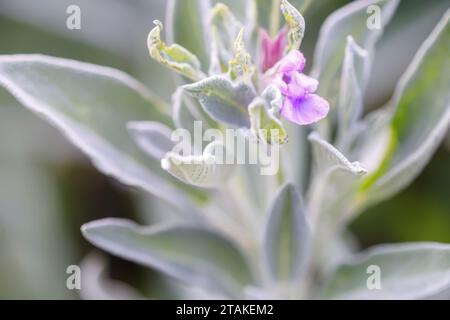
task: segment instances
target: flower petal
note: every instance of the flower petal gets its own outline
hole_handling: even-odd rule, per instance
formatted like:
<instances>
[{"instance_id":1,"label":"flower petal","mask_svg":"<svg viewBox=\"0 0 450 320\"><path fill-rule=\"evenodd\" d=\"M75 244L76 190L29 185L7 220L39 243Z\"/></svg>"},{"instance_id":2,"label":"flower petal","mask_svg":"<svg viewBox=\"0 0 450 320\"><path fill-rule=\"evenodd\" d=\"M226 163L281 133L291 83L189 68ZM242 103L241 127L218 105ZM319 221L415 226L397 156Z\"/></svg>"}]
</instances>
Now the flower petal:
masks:
<instances>
[{"instance_id":1,"label":"flower petal","mask_svg":"<svg viewBox=\"0 0 450 320\"><path fill-rule=\"evenodd\" d=\"M281 29L279 33L276 38L272 40L268 34L266 30L262 29L261 32L261 41L263 52L262 66L261 67L263 72L264 72L271 68L279 61L280 61L283 56L284 50L287 44L287 36L288 28L284 27L286 28Z\"/></svg>"},{"instance_id":2,"label":"flower petal","mask_svg":"<svg viewBox=\"0 0 450 320\"><path fill-rule=\"evenodd\" d=\"M310 93L314 93L317 89L319 82L315 79L295 71L285 73L282 77L280 76L275 79L274 84L278 86L283 95L290 98L301 98Z\"/></svg>"},{"instance_id":3,"label":"flower petal","mask_svg":"<svg viewBox=\"0 0 450 320\"><path fill-rule=\"evenodd\" d=\"M265 29L262 29L261 32L261 43L263 51L264 56L264 60L267 58L268 54L270 51L271 44L271 40L269 35Z\"/></svg>"},{"instance_id":4,"label":"flower petal","mask_svg":"<svg viewBox=\"0 0 450 320\"><path fill-rule=\"evenodd\" d=\"M293 50L283 58L280 62L278 68L278 72L283 73L287 72L294 71L302 72L304 68L306 61L303 55L300 51L296 50Z\"/></svg>"},{"instance_id":5,"label":"flower petal","mask_svg":"<svg viewBox=\"0 0 450 320\"><path fill-rule=\"evenodd\" d=\"M288 87L287 83L283 80L283 75L281 74L277 74L268 79L268 80L266 84L266 88L269 84L273 84L278 87L283 94L284 95L286 95L286 92L288 92Z\"/></svg>"},{"instance_id":6,"label":"flower petal","mask_svg":"<svg viewBox=\"0 0 450 320\"><path fill-rule=\"evenodd\" d=\"M307 93L313 93L316 91L319 84L318 80L317 80L302 73L297 73L295 77L294 76L294 80L298 86L302 87Z\"/></svg>"},{"instance_id":7,"label":"flower petal","mask_svg":"<svg viewBox=\"0 0 450 320\"><path fill-rule=\"evenodd\" d=\"M307 97L294 99L286 98L281 111L281 115L290 121L296 123L300 125L305 125L314 123L324 118L328 113L329 109L329 105L327 101L321 97L314 94L310 94L306 96Z\"/></svg>"}]
</instances>

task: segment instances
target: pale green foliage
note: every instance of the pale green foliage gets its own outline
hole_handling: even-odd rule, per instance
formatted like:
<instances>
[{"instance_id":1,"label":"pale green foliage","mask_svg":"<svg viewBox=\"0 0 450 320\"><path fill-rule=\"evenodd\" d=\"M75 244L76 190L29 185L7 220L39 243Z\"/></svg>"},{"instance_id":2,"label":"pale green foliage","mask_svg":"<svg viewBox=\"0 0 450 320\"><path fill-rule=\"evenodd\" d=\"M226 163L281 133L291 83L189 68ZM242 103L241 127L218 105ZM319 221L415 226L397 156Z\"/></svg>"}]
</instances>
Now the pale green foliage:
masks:
<instances>
[{"instance_id":1,"label":"pale green foliage","mask_svg":"<svg viewBox=\"0 0 450 320\"><path fill-rule=\"evenodd\" d=\"M173 0L168 2L167 31L168 46L161 39L162 26L158 21L149 35L149 56L183 76L174 95L172 108L161 102L140 83L119 71L73 61L36 55L0 56L0 84L30 110L43 116L89 157L98 169L127 185L137 187L163 200L184 218L173 225L157 225L146 228L124 220L108 219L88 223L82 227L83 234L93 244L120 257L157 269L202 292L204 297L237 298L386 298L427 298L450 286L450 248L445 245L426 243L384 246L353 256L342 235L350 221L366 207L392 196L408 185L425 166L448 130L450 119L449 10L423 44L400 81L388 106L363 117L363 101L376 41L383 31L366 29L366 7L372 4L381 6L382 28L388 23L398 4L398 0L359 0L342 7L325 21L316 46L313 74L320 79L319 92L331 103L331 115L309 131L286 125L279 117L284 98L275 86L261 87L261 72L256 64L259 57L258 24L277 26L282 12L289 27L289 50L299 48L305 31L305 22L301 12L309 1L273 1L279 5L264 6L261 0L249 1L245 29L240 21L245 17L242 1L227 1L230 7L241 11L233 13L226 5L204 0ZM203 129L214 128L220 133L229 127L237 129L244 138L257 144L280 147L280 169L275 176L261 176L260 165L225 164L217 160L229 151L218 141L209 143L203 150L192 149L192 154L173 153L171 135L173 129L184 128L192 135L196 119L202 121ZM369 290L367 265L377 265L381 270L382 290ZM92 288L103 295L103 288ZM275 136L267 135L270 130L277 132Z\"/></svg>"},{"instance_id":2,"label":"pale green foliage","mask_svg":"<svg viewBox=\"0 0 450 320\"><path fill-rule=\"evenodd\" d=\"M288 1L282 0L281 9L285 19L289 27L288 41L289 41L288 51L300 48L301 43L304 36L305 28L305 22L303 17L295 7L291 5Z\"/></svg>"},{"instance_id":3,"label":"pale green foliage","mask_svg":"<svg viewBox=\"0 0 450 320\"><path fill-rule=\"evenodd\" d=\"M283 144L287 142L288 138L287 133L283 126L281 121L274 115L273 110L270 108L271 102L264 98L256 97L248 107L250 117L251 125L251 129L254 135L266 143L271 144Z\"/></svg>"},{"instance_id":4,"label":"pale green foliage","mask_svg":"<svg viewBox=\"0 0 450 320\"><path fill-rule=\"evenodd\" d=\"M149 34L147 42L150 56L160 63L169 67L192 80L198 80L202 78L201 68L200 63L196 56L183 47L177 44L173 44L168 47L161 39L161 32L163 29L162 22L155 20L155 26Z\"/></svg>"}]
</instances>

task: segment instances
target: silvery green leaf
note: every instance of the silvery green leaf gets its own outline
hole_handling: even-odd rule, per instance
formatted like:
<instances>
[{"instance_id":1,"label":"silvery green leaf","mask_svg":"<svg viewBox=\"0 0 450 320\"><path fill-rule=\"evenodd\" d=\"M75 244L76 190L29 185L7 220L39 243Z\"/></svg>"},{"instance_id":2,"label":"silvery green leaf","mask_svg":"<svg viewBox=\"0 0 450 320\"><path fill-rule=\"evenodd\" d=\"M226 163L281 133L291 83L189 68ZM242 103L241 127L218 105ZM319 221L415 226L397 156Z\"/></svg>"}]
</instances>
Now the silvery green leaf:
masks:
<instances>
[{"instance_id":1,"label":"silvery green leaf","mask_svg":"<svg viewBox=\"0 0 450 320\"><path fill-rule=\"evenodd\" d=\"M280 90L275 86L274 85L270 85L263 91L262 96L269 104L269 111L275 116L279 117L279 113L281 109L283 102L283 97Z\"/></svg>"},{"instance_id":2,"label":"silvery green leaf","mask_svg":"<svg viewBox=\"0 0 450 320\"><path fill-rule=\"evenodd\" d=\"M213 27L212 26L210 31L211 33L210 37L211 37L210 60L209 68L208 73L209 75L213 75L225 73L228 69L228 65L225 63L221 62L220 51L221 51L219 43L219 35L217 29Z\"/></svg>"},{"instance_id":3,"label":"silvery green leaf","mask_svg":"<svg viewBox=\"0 0 450 320\"><path fill-rule=\"evenodd\" d=\"M347 37L347 43L342 71L341 82L341 86L339 96L339 103L337 111L338 115L338 145L347 149L351 136L347 133L351 132L356 123L362 115L364 94L366 83L370 69L370 57L368 51L363 49L356 44L352 36Z\"/></svg>"},{"instance_id":4,"label":"silvery green leaf","mask_svg":"<svg viewBox=\"0 0 450 320\"><path fill-rule=\"evenodd\" d=\"M305 28L305 22L303 17L297 9L293 6L286 0L281 0L281 10L289 28L288 39L288 51L293 50L299 50L302 40L304 36Z\"/></svg>"},{"instance_id":5,"label":"silvery green leaf","mask_svg":"<svg viewBox=\"0 0 450 320\"><path fill-rule=\"evenodd\" d=\"M173 121L176 128L182 128L187 129L193 136L194 132L194 125L195 121L201 121L203 129L216 128L218 124L208 116L205 112L202 107L197 100L193 98L187 94L183 87L179 87L172 96L172 103Z\"/></svg>"},{"instance_id":6,"label":"silvery green leaf","mask_svg":"<svg viewBox=\"0 0 450 320\"><path fill-rule=\"evenodd\" d=\"M168 125L171 121L163 105L141 84L127 75L117 70L75 61L38 55L0 56L0 84L28 109L41 115L62 132L74 144L90 157L96 167L105 174L113 176L125 184L141 188L165 200L170 204L184 212L197 212L190 200L165 179L154 173L161 172L158 163L152 161L137 148L127 130L126 126L129 121L138 120L159 121Z\"/></svg>"},{"instance_id":7,"label":"silvery green leaf","mask_svg":"<svg viewBox=\"0 0 450 320\"><path fill-rule=\"evenodd\" d=\"M274 36L278 32L281 27L282 11L281 13L280 8L282 1L280 0L251 0L247 2L253 2L257 10L257 22L259 26L267 30L269 30L271 35ZM297 11L304 13L308 9L309 3L313 0L290 0L289 2L292 7Z\"/></svg>"},{"instance_id":8,"label":"silvery green leaf","mask_svg":"<svg viewBox=\"0 0 450 320\"><path fill-rule=\"evenodd\" d=\"M248 106L255 97L254 90L246 84L242 83L234 84L226 78L221 76L213 76L196 83L184 86L185 90L198 100L206 112L215 120L237 127L249 127Z\"/></svg>"},{"instance_id":9,"label":"silvery green leaf","mask_svg":"<svg viewBox=\"0 0 450 320\"><path fill-rule=\"evenodd\" d=\"M252 81L250 79L254 72L254 68L252 63L250 54L246 50L244 46L244 39L243 41L244 33L244 28L242 28L239 33L235 41L234 46L234 57L229 62L229 74L231 79L235 81Z\"/></svg>"},{"instance_id":10,"label":"silvery green leaf","mask_svg":"<svg viewBox=\"0 0 450 320\"><path fill-rule=\"evenodd\" d=\"M230 60L232 60L235 55L233 49L235 46L235 42L243 25L241 24L227 6L222 3L218 3L211 11L210 16L209 28L210 32L211 46L210 66L209 73L212 74L218 74L227 72Z\"/></svg>"},{"instance_id":11,"label":"silvery green leaf","mask_svg":"<svg viewBox=\"0 0 450 320\"><path fill-rule=\"evenodd\" d=\"M144 121L134 121L127 124L128 129L134 140L139 147L150 156L160 161L168 152L172 150L175 144L171 139L172 129L158 122Z\"/></svg>"},{"instance_id":12,"label":"silvery green leaf","mask_svg":"<svg viewBox=\"0 0 450 320\"><path fill-rule=\"evenodd\" d=\"M283 282L288 282L298 280L305 268L309 253L310 237L310 231L304 210L300 195L295 185L289 183L280 188L271 206L266 226L264 241L264 252L263 256L269 275L272 280Z\"/></svg>"},{"instance_id":13,"label":"silvery green leaf","mask_svg":"<svg viewBox=\"0 0 450 320\"><path fill-rule=\"evenodd\" d=\"M82 231L85 238L98 247L110 253L120 257L158 270L176 278L180 281L200 287L224 293L231 297L236 297L237 293L245 287L253 282L252 276L246 259L237 247L225 237L201 225L181 225L141 227L128 220L118 219L106 219L88 223L82 226Z\"/></svg>"},{"instance_id":14,"label":"silvery green leaf","mask_svg":"<svg viewBox=\"0 0 450 320\"><path fill-rule=\"evenodd\" d=\"M367 179L362 186L362 190L367 196L369 202L379 201L396 193L408 185L421 171L427 163L447 132L450 121L450 94L448 88L450 81L450 74L441 70L450 70L450 61L448 57L450 42L450 28L449 24L450 10L448 10L441 21L421 47L407 70L400 80L393 97L391 104L395 109L390 128L390 135L383 159L376 172Z\"/></svg>"},{"instance_id":15,"label":"silvery green leaf","mask_svg":"<svg viewBox=\"0 0 450 320\"><path fill-rule=\"evenodd\" d=\"M214 5L221 3L225 4L230 10L237 18L240 21L245 21L247 5L247 1L235 0L211 0L211 3Z\"/></svg>"},{"instance_id":16,"label":"silvery green leaf","mask_svg":"<svg viewBox=\"0 0 450 320\"><path fill-rule=\"evenodd\" d=\"M345 53L346 41L347 36L351 35L357 43L371 55L376 42L382 33L383 29L389 22L394 13L399 1L397 0L360 0L352 2L337 10L328 17L321 28L318 42L315 50L312 76L319 79L320 83L319 89L319 93L325 97L329 101L331 106L337 105L337 97L339 90L341 69ZM379 15L380 28L369 28L367 24L370 16L367 12L367 8L372 5L377 5L380 9Z\"/></svg>"},{"instance_id":17,"label":"silvery green leaf","mask_svg":"<svg viewBox=\"0 0 450 320\"><path fill-rule=\"evenodd\" d=\"M309 135L308 139L312 145L313 155L315 162L317 166L317 172L322 173L329 173L337 171L343 171L349 173L353 175L363 175L368 172L361 166L359 162L351 162L339 151L333 146L324 140L315 132L314 132Z\"/></svg>"},{"instance_id":18,"label":"silvery green leaf","mask_svg":"<svg viewBox=\"0 0 450 320\"><path fill-rule=\"evenodd\" d=\"M382 160L390 138L390 130L391 112L385 109L378 109L370 113L351 130L347 133L352 141L351 150L351 155L360 161L364 168L366 168L368 172L375 172Z\"/></svg>"},{"instance_id":19,"label":"silvery green leaf","mask_svg":"<svg viewBox=\"0 0 450 320\"><path fill-rule=\"evenodd\" d=\"M287 133L281 121L277 118L269 111L270 105L266 100L260 97L256 97L249 106L249 112L251 124L251 130L255 137L261 140L265 143L270 144L282 144L286 143L288 138Z\"/></svg>"},{"instance_id":20,"label":"silvery green leaf","mask_svg":"<svg viewBox=\"0 0 450 320\"><path fill-rule=\"evenodd\" d=\"M245 35L244 39L248 50L254 61L260 61L260 49L259 51L260 45L260 27L258 23L258 12L257 5L255 0L245 1L245 19L241 20L245 22Z\"/></svg>"},{"instance_id":21,"label":"silvery green leaf","mask_svg":"<svg viewBox=\"0 0 450 320\"><path fill-rule=\"evenodd\" d=\"M246 1L241 1L246 3L246 12L247 14L244 21L246 21L245 30L246 30L245 43L247 44L248 50L253 58L253 61L260 61L259 53L260 43L260 32L261 28L268 30L271 36L275 37L282 27L281 23L282 13L280 9L281 5L281 0L250 0ZM304 13L307 9L312 0L291 0L290 3L298 12ZM302 21L300 17L299 22Z\"/></svg>"},{"instance_id":22,"label":"silvery green leaf","mask_svg":"<svg viewBox=\"0 0 450 320\"><path fill-rule=\"evenodd\" d=\"M232 179L230 179L230 188L234 187L239 190L242 190L241 194L246 194L245 200L254 209L256 214L261 214L265 211L270 200L266 195L272 191L273 176L267 175L262 175L261 166L254 164L236 165L236 172ZM250 140L246 140L252 143L257 143Z\"/></svg>"},{"instance_id":23,"label":"silvery green leaf","mask_svg":"<svg viewBox=\"0 0 450 320\"><path fill-rule=\"evenodd\" d=\"M161 39L161 33L163 26L160 21L154 20L155 26L148 35L147 44L150 56L158 62L164 65L186 77L194 81L198 81L204 77L204 74L202 73L200 63L197 57L185 48L177 44L173 44L168 47Z\"/></svg>"},{"instance_id":24,"label":"silvery green leaf","mask_svg":"<svg viewBox=\"0 0 450 320\"><path fill-rule=\"evenodd\" d=\"M186 183L200 187L209 188L215 188L223 185L233 172L234 167L233 164L227 164L227 152L223 144L219 142L211 142L205 149L202 155L198 156L194 155L183 155L173 152L169 152L161 162L162 168L177 178Z\"/></svg>"},{"instance_id":25,"label":"silvery green leaf","mask_svg":"<svg viewBox=\"0 0 450 320\"><path fill-rule=\"evenodd\" d=\"M367 172L358 161L353 162L349 161L343 154L332 145L321 138L317 132L313 132L308 136L311 146L315 166L315 170L311 186L308 191L308 211L312 224L329 224L331 219L333 224L341 223L348 210L347 206L352 203L352 197L357 189L358 184ZM321 229L325 230L325 227L319 226L316 229ZM319 255L323 253L316 250ZM322 200L327 198L327 202ZM339 206L335 205L339 202Z\"/></svg>"},{"instance_id":26,"label":"silvery green leaf","mask_svg":"<svg viewBox=\"0 0 450 320\"><path fill-rule=\"evenodd\" d=\"M324 294L324 298L335 299L421 299L450 287L450 246L445 244L429 243L407 243L403 244L377 246L345 262L329 277Z\"/></svg>"},{"instance_id":27,"label":"silvery green leaf","mask_svg":"<svg viewBox=\"0 0 450 320\"><path fill-rule=\"evenodd\" d=\"M208 28L207 27L208 23L207 19L210 8L210 1L206 0L168 0L167 5L167 14L165 22L166 26L166 33L167 41L171 43L176 43L182 46L197 56L201 63L204 67L208 65L209 49L209 43L207 33Z\"/></svg>"}]
</instances>

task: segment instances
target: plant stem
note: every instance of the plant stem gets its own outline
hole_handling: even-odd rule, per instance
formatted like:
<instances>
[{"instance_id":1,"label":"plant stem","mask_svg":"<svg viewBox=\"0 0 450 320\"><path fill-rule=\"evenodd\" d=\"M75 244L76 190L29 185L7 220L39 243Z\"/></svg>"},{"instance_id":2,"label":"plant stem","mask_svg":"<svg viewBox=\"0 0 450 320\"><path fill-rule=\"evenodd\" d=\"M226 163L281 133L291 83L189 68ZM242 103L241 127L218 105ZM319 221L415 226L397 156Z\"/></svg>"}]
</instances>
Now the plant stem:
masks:
<instances>
[{"instance_id":1,"label":"plant stem","mask_svg":"<svg viewBox=\"0 0 450 320\"><path fill-rule=\"evenodd\" d=\"M283 168L284 163L283 165L281 150L280 149L279 156L279 160L278 158L279 164L279 169L276 175L277 183L280 186L284 184L285 180L285 176Z\"/></svg>"},{"instance_id":2,"label":"plant stem","mask_svg":"<svg viewBox=\"0 0 450 320\"><path fill-rule=\"evenodd\" d=\"M269 24L270 34L272 38L276 37L277 34L280 27L280 12L281 0L272 0L272 4Z\"/></svg>"}]
</instances>

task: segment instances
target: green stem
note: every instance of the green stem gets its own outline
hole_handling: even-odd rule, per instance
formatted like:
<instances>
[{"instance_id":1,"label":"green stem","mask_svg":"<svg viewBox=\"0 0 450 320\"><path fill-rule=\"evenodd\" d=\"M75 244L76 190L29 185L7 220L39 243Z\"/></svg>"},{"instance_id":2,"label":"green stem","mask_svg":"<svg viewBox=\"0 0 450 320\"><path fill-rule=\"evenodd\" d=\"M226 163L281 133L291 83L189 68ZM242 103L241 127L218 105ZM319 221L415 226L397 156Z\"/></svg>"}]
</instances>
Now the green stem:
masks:
<instances>
[{"instance_id":1,"label":"green stem","mask_svg":"<svg viewBox=\"0 0 450 320\"><path fill-rule=\"evenodd\" d=\"M285 180L285 176L283 166L283 164L281 151L280 149L279 158L279 169L276 175L277 184L280 186L284 184Z\"/></svg>"},{"instance_id":2,"label":"green stem","mask_svg":"<svg viewBox=\"0 0 450 320\"><path fill-rule=\"evenodd\" d=\"M280 27L280 12L281 0L272 0L272 4L270 18L269 26L270 32L271 37L276 37Z\"/></svg>"}]
</instances>

